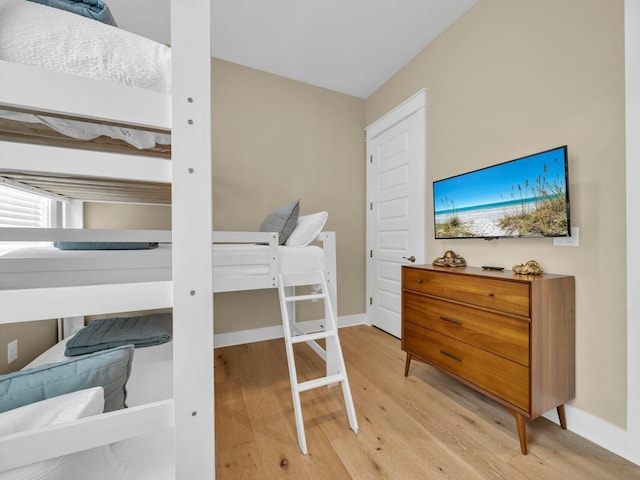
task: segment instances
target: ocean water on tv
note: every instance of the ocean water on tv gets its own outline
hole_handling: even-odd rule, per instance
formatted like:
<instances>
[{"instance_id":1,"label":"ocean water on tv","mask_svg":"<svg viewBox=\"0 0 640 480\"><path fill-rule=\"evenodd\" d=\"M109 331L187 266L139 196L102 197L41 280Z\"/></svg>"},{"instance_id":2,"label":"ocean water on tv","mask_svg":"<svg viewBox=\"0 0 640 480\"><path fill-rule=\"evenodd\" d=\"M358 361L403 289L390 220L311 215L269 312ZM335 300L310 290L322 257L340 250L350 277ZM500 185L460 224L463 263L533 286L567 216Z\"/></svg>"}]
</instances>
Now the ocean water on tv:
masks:
<instances>
[{"instance_id":1,"label":"ocean water on tv","mask_svg":"<svg viewBox=\"0 0 640 480\"><path fill-rule=\"evenodd\" d=\"M513 212L513 208L519 211L523 206L528 212L537 202L552 199L555 197L546 197L538 197L523 199L518 199L491 203L480 205L472 205L464 207L459 207L448 209L436 210L435 214L438 216L460 213L464 213L487 210L499 209L503 208Z\"/></svg>"}]
</instances>

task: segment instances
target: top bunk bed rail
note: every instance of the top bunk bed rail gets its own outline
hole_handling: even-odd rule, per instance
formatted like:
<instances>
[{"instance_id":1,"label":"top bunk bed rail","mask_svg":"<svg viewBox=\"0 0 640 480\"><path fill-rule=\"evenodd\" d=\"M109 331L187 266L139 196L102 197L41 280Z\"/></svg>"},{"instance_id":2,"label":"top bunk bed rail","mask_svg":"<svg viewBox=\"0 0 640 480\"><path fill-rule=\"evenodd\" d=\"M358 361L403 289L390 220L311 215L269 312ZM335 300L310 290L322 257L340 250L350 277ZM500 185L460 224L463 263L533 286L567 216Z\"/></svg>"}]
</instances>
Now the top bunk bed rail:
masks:
<instances>
[{"instance_id":1,"label":"top bunk bed rail","mask_svg":"<svg viewBox=\"0 0 640 480\"><path fill-rule=\"evenodd\" d=\"M65 73L57 72L49 69L0 60L0 77L2 81L0 92L0 107L8 110L34 113L99 123L171 133L171 95L142 88L119 84L112 81L91 78Z\"/></svg>"}]
</instances>

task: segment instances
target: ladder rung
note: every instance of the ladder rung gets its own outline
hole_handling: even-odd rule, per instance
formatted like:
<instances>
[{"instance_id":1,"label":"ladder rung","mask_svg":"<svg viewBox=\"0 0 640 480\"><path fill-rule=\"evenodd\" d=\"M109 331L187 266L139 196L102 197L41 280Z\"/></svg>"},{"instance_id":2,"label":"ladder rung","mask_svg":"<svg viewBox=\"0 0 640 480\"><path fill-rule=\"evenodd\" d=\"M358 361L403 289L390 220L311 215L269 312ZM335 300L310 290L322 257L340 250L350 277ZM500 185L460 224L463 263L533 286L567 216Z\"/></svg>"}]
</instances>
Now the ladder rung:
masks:
<instances>
[{"instance_id":1,"label":"ladder rung","mask_svg":"<svg viewBox=\"0 0 640 480\"><path fill-rule=\"evenodd\" d=\"M335 331L321 331L312 333L293 336L290 339L291 343L298 343L316 340L330 337L335 335Z\"/></svg>"},{"instance_id":2,"label":"ladder rung","mask_svg":"<svg viewBox=\"0 0 640 480\"><path fill-rule=\"evenodd\" d=\"M305 295L293 296L285 297L285 300L289 302L301 301L310 300L314 300L323 299L327 298L327 295L323 293L319 294L313 294Z\"/></svg>"},{"instance_id":3,"label":"ladder rung","mask_svg":"<svg viewBox=\"0 0 640 480\"><path fill-rule=\"evenodd\" d=\"M323 377L303 382L298 384L298 390L301 392L313 389L332 384L344 381L344 374L336 374L325 377Z\"/></svg>"}]
</instances>

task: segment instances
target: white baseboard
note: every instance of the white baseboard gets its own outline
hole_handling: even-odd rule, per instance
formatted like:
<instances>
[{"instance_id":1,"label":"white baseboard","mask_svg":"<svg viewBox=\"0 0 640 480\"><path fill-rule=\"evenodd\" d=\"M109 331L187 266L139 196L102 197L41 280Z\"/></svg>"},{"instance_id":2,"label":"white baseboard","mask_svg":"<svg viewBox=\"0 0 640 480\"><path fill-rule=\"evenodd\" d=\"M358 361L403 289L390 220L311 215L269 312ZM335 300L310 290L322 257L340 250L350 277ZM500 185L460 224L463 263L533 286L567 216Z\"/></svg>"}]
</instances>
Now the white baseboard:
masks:
<instances>
[{"instance_id":1,"label":"white baseboard","mask_svg":"<svg viewBox=\"0 0 640 480\"><path fill-rule=\"evenodd\" d=\"M217 334L214 335L214 348L231 346L269 340L283 338L283 326L274 326L240 331ZM364 313L352 315L342 316L338 317L338 327L343 328L357 325L366 324ZM314 321L300 322L299 325L303 328L311 330L319 328L322 321L316 320Z\"/></svg>"},{"instance_id":2,"label":"white baseboard","mask_svg":"<svg viewBox=\"0 0 640 480\"><path fill-rule=\"evenodd\" d=\"M628 450L627 431L600 418L570 405L565 404L565 410L567 425L567 429L616 454L634 463L638 462L636 461ZM559 424L557 413L555 409L544 414L543 416L557 424Z\"/></svg>"}]
</instances>

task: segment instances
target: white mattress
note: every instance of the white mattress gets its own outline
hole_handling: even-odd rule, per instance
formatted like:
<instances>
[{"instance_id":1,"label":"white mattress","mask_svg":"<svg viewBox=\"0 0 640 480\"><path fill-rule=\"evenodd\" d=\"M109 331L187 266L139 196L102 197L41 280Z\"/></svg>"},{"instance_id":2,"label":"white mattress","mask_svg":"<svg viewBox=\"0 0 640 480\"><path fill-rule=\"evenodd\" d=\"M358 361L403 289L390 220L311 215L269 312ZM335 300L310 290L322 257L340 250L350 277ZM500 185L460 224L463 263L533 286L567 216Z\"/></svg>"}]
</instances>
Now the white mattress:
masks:
<instances>
[{"instance_id":1,"label":"white mattress","mask_svg":"<svg viewBox=\"0 0 640 480\"><path fill-rule=\"evenodd\" d=\"M143 250L100 250L80 251L60 250L52 246L32 247L14 250L0 256L0 288L6 289L108 284L171 280L171 245L160 245L157 249ZM265 245L243 244L217 244L213 246L214 291L223 291L219 285L229 279L236 280L269 277L269 247ZM278 273L304 273L324 271L324 249L313 245L305 247L278 246Z\"/></svg>"},{"instance_id":2,"label":"white mattress","mask_svg":"<svg viewBox=\"0 0 640 480\"><path fill-rule=\"evenodd\" d=\"M114 82L164 93L171 93L171 51L169 47L112 26L62 10L23 0L3 0L0 4L0 60L40 67L59 72ZM170 145L170 135L49 117L0 111L0 117L34 123L43 123L61 133L74 138L88 140L104 135L125 141L139 148L151 148L157 143Z\"/></svg>"}]
</instances>

